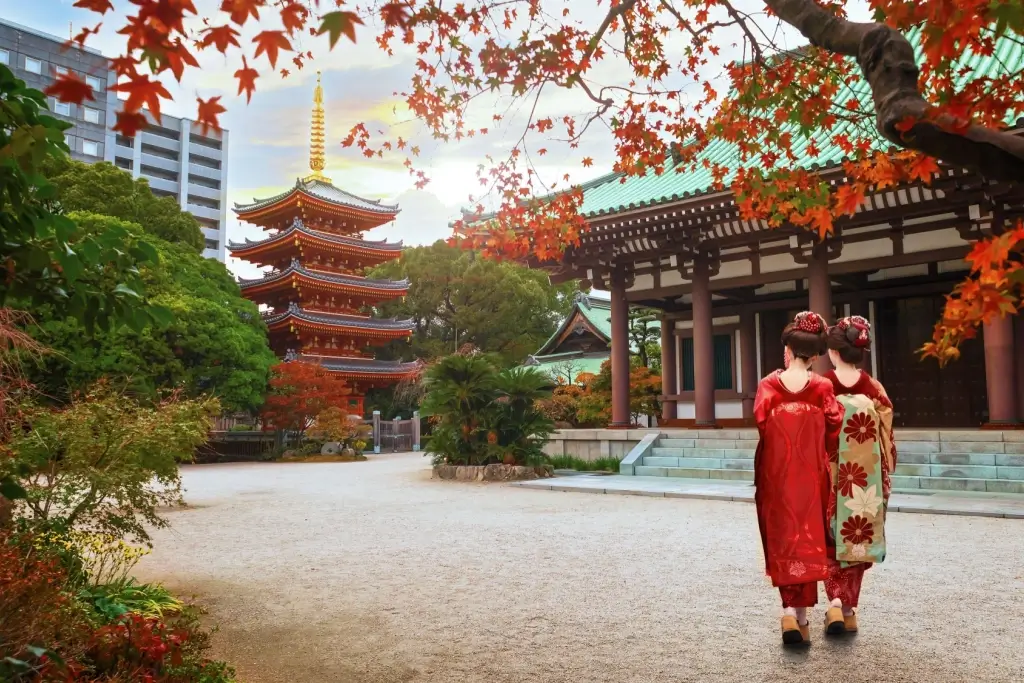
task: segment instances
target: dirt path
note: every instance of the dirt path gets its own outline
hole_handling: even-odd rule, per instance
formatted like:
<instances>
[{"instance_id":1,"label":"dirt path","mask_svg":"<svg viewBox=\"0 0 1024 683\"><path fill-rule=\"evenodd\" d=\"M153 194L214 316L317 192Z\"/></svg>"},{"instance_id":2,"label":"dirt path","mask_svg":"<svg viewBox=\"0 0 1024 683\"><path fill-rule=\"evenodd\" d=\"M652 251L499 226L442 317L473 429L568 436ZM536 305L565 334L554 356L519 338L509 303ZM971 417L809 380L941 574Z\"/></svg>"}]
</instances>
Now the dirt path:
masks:
<instances>
[{"instance_id":1,"label":"dirt path","mask_svg":"<svg viewBox=\"0 0 1024 683\"><path fill-rule=\"evenodd\" d=\"M1024 680L1024 648L1020 647L1024 610L1024 521L896 513L887 528L892 557L869 573L862 598L862 633L854 639L826 642L819 633L820 606L812 623L813 647L803 653L784 652L777 644L777 596L762 576L754 508L748 504L571 494L430 481L425 458L401 454L359 464L256 464L189 467L185 471L186 497L195 508L169 514L173 527L156 534L156 548L136 574L201 598L221 628L214 640L218 655L234 663L244 683L296 682L309 683L489 683L697 681L872 681L943 682Z\"/></svg>"}]
</instances>

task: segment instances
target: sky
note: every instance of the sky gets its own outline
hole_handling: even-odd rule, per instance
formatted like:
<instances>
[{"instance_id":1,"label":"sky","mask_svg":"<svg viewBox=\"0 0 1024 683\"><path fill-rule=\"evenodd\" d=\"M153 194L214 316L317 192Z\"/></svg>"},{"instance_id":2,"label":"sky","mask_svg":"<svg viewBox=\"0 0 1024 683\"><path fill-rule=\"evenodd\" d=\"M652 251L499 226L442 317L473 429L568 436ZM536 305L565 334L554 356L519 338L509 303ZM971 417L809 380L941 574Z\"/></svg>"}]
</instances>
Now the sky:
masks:
<instances>
[{"instance_id":1,"label":"sky","mask_svg":"<svg viewBox=\"0 0 1024 683\"><path fill-rule=\"evenodd\" d=\"M372 239L402 240L408 245L428 244L450 236L449 222L481 199L476 170L489 153L502 158L522 133L528 103L498 97L481 103L469 114L472 124L492 128L492 135L446 144L432 140L419 123L412 120L397 93L409 87L417 56L412 48L400 45L389 58L374 42L375 27L369 26L355 45L342 40L334 50L328 50L325 37L298 36L298 49L312 51L316 59L282 79L261 57L254 65L262 72L250 104L238 94L233 72L241 66L238 54L227 58L211 49L197 54L202 69L189 71L179 85L171 78L162 79L175 100L163 106L166 114L195 118L196 97L220 95L227 110L220 122L229 132L227 191L228 206L275 194L293 185L296 178L308 175L308 134L316 71L321 70L325 97L327 166L325 173L335 185L360 196L400 204L398 219L367 234ZM614 143L607 128L595 123L577 149L544 140L548 155L533 159L539 176L549 182L570 173L572 182L582 182L608 172L614 162ZM97 15L72 7L73 0L0 0L0 17L62 37L69 36L69 22L76 32L97 23ZM362 121L372 131L381 130L411 140L422 149L417 165L432 181L420 191L402 164L403 156L366 159L356 148L346 149L339 144L353 124ZM111 56L122 53L125 39L115 33L134 6L123 0L114 0L116 16L106 15L99 35L91 36L87 45ZM594 108L581 91L545 91L537 113L551 117L589 112ZM604 60L593 74L599 84L626 84L630 77L620 60ZM589 0L567 0L573 16L593 28L607 9ZM240 223L229 210L228 241L261 238L261 229ZM262 29L279 28L275 18L244 29L242 43L252 53L245 39ZM194 0L201 16L216 15L218 0ZM254 276L258 270L229 257L228 266L239 275ZM495 129L491 114L501 112L507 125ZM722 60L736 56L736 50L724 45ZM682 54L686 38L670 36ZM761 2L738 0L739 4L763 9ZM593 166L583 169L580 161L589 156Z\"/></svg>"}]
</instances>

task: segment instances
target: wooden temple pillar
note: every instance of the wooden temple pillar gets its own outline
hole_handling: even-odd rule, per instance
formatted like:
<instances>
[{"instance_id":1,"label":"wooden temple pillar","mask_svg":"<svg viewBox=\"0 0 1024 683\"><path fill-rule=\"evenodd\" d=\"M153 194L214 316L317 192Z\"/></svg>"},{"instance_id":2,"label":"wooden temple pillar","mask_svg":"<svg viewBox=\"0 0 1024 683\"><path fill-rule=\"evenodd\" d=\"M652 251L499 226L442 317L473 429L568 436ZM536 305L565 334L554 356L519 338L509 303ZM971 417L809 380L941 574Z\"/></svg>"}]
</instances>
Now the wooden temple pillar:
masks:
<instances>
[{"instance_id":1,"label":"wooden temple pillar","mask_svg":"<svg viewBox=\"0 0 1024 683\"><path fill-rule=\"evenodd\" d=\"M753 308L745 308L740 315L740 359L742 398L742 415L745 420L753 420L754 401L759 381L757 374L756 341L756 317Z\"/></svg>"},{"instance_id":2,"label":"wooden temple pillar","mask_svg":"<svg viewBox=\"0 0 1024 683\"><path fill-rule=\"evenodd\" d=\"M629 394L629 376L630 372L629 345L628 303L626 299L626 283L621 274L614 274L611 280L611 348L610 352L612 391L612 411L611 428L626 428L630 426Z\"/></svg>"},{"instance_id":3,"label":"wooden temple pillar","mask_svg":"<svg viewBox=\"0 0 1024 683\"><path fill-rule=\"evenodd\" d=\"M678 381L675 327L675 321L663 315L661 319L661 340L662 394L666 397L662 399L662 423L677 419L677 400L667 398L678 394L677 379Z\"/></svg>"},{"instance_id":4,"label":"wooden temple pillar","mask_svg":"<svg viewBox=\"0 0 1024 683\"><path fill-rule=\"evenodd\" d=\"M867 298L857 298L850 305L850 316L862 316L865 320L869 320L869 306ZM870 350L865 354L859 368L870 375L873 375L873 371Z\"/></svg>"},{"instance_id":5,"label":"wooden temple pillar","mask_svg":"<svg viewBox=\"0 0 1024 683\"><path fill-rule=\"evenodd\" d=\"M833 324L833 312L831 285L828 269L828 255L827 246L823 244L817 244L808 260L807 269L809 310L822 316L829 325ZM823 353L814 364L813 369L817 373L822 374L833 368L827 354Z\"/></svg>"},{"instance_id":6,"label":"wooden temple pillar","mask_svg":"<svg viewBox=\"0 0 1024 683\"><path fill-rule=\"evenodd\" d=\"M695 427L716 427L714 372L713 323L709 264L699 257L694 263L692 278L692 291L693 354L694 382Z\"/></svg>"},{"instance_id":7,"label":"wooden temple pillar","mask_svg":"<svg viewBox=\"0 0 1024 683\"><path fill-rule=\"evenodd\" d=\"M1017 399L1018 390L1016 386L1017 372L1015 366L1014 322L1011 316L999 316L984 324L984 353L989 415L988 426L1006 426L1018 424Z\"/></svg>"}]
</instances>

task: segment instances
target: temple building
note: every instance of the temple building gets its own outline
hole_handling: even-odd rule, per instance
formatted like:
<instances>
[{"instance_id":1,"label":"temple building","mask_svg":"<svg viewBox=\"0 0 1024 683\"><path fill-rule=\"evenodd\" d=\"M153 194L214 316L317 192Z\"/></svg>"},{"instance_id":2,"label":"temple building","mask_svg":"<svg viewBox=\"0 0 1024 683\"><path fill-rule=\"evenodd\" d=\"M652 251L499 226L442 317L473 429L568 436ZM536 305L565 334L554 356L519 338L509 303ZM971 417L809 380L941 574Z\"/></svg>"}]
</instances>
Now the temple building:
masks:
<instances>
[{"instance_id":1,"label":"temple building","mask_svg":"<svg viewBox=\"0 0 1024 683\"><path fill-rule=\"evenodd\" d=\"M715 190L710 172L699 164L693 170L625 178L612 173L585 184L582 211L590 228L560 261L530 264L547 269L554 283L577 279L611 292L609 327L613 381L613 427L628 426L628 343L628 307L651 307L662 311L663 425L701 428L750 427L757 380L783 364L782 328L800 310L811 309L832 322L842 315L859 314L871 320L875 340L865 366L884 384L895 405L895 425L900 428L1018 428L1024 421L1024 315L1001 317L988 322L978 337L962 345L962 358L941 369L933 359L921 360L917 350L931 338L933 326L941 316L945 295L969 272L965 257L973 241L997 233L1024 217L1024 183L992 183L973 173L944 165L930 184L915 183L870 193L854 215L836 219L834 233L822 242L817 235L793 224L771 229L765 222L741 220L733 192ZM843 152L822 134L817 156L804 149L796 164L811 169L834 187L844 182ZM993 57L965 55L962 66L976 72L997 73L1024 60L1024 45L1001 39ZM738 151L720 140L706 150L706 158L728 165L739 163ZM837 94L837 103L853 98L871 101L862 81ZM878 139L878 150L889 145ZM1024 119L1015 128L1024 132Z\"/></svg>"},{"instance_id":2,"label":"temple building","mask_svg":"<svg viewBox=\"0 0 1024 683\"><path fill-rule=\"evenodd\" d=\"M524 365L538 369L550 375L554 381L569 384L576 383L578 375L586 373L599 374L602 363L609 359L611 335L610 318L610 301L579 292L576 296L572 309L559 327L537 352L528 357Z\"/></svg>"},{"instance_id":3,"label":"temple building","mask_svg":"<svg viewBox=\"0 0 1024 683\"><path fill-rule=\"evenodd\" d=\"M375 318L367 313L377 303L406 296L409 282L369 279L360 274L366 269L401 256L402 243L362 240L362 233L395 219L399 207L361 198L335 186L325 175L323 90L318 76L313 109L309 176L297 180L293 187L272 197L234 206L239 219L260 226L271 234L264 239L230 244L232 256L269 269L262 278L239 280L243 295L264 307L271 347L285 360L300 360L318 363L344 381L351 391L349 411L362 416L364 395L369 388L392 385L418 370L420 364L375 360L372 347L412 336L413 321Z\"/></svg>"}]
</instances>

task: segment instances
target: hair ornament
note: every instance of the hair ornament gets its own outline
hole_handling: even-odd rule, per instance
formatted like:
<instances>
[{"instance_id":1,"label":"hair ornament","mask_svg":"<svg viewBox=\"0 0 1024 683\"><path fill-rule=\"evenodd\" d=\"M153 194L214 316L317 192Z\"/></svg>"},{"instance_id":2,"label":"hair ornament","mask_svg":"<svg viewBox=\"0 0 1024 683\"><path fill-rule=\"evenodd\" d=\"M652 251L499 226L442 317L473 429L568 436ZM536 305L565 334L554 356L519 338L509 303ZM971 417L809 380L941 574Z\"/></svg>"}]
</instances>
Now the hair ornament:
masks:
<instances>
[{"instance_id":1,"label":"hair ornament","mask_svg":"<svg viewBox=\"0 0 1024 683\"><path fill-rule=\"evenodd\" d=\"M849 316L841 319L837 324L839 328L845 332L848 340L857 348L865 348L869 346L871 342L870 334L871 328L869 321L861 316Z\"/></svg>"},{"instance_id":2,"label":"hair ornament","mask_svg":"<svg viewBox=\"0 0 1024 683\"><path fill-rule=\"evenodd\" d=\"M804 311L797 314L794 319L794 324L798 330L812 334L821 334L826 331L827 325L824 319L816 313L809 311Z\"/></svg>"}]
</instances>

